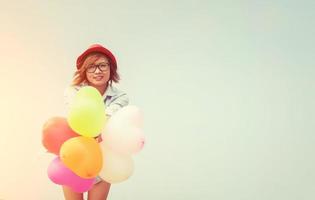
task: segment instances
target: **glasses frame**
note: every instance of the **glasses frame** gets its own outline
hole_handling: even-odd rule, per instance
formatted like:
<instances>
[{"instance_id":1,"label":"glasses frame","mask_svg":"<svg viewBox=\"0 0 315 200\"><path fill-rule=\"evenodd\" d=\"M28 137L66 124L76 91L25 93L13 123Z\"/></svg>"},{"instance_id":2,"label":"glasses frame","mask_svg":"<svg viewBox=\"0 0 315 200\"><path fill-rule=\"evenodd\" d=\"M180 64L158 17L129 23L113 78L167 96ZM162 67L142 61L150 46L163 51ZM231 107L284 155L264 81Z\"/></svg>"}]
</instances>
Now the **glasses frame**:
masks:
<instances>
[{"instance_id":1,"label":"glasses frame","mask_svg":"<svg viewBox=\"0 0 315 200\"><path fill-rule=\"evenodd\" d=\"M99 71L104 72L109 70L110 68L110 64L108 63L100 63L96 65L94 64L89 65L86 70L88 73L95 73L96 70L98 67ZM101 66L105 66L104 70L103 68L102 70ZM93 69L94 67L94 70L91 71L91 69Z\"/></svg>"}]
</instances>

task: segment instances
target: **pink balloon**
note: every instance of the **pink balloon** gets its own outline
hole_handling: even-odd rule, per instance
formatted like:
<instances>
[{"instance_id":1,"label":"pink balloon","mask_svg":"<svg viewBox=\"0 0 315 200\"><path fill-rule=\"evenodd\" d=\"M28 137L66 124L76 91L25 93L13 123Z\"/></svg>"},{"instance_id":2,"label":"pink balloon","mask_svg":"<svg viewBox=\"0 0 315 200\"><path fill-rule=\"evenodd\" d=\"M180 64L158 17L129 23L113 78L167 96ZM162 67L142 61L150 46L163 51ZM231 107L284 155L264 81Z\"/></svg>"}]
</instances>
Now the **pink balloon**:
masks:
<instances>
[{"instance_id":1,"label":"pink balloon","mask_svg":"<svg viewBox=\"0 0 315 200\"><path fill-rule=\"evenodd\" d=\"M60 159L59 157L56 157L50 164L47 171L48 176L51 181L59 185L64 185L69 187L74 191L80 193L82 193L88 191L93 185L95 178L87 179L82 178L78 176L64 165Z\"/></svg>"}]
</instances>

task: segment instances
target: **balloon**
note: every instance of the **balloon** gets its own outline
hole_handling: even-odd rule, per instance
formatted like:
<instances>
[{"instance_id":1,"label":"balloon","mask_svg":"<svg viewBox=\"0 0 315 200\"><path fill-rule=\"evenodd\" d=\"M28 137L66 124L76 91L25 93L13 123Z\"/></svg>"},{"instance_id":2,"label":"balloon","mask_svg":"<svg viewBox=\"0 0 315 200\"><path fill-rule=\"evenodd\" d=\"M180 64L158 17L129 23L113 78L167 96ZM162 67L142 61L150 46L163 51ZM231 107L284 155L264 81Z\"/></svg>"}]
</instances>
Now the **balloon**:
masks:
<instances>
[{"instance_id":1,"label":"balloon","mask_svg":"<svg viewBox=\"0 0 315 200\"><path fill-rule=\"evenodd\" d=\"M113 151L124 154L134 154L139 152L143 147L145 142L145 138L142 130L138 128L128 127L124 127L114 128L110 126L110 122L109 121L107 128L106 126L105 132L102 136L103 142L100 144L103 145L107 148Z\"/></svg>"},{"instance_id":2,"label":"balloon","mask_svg":"<svg viewBox=\"0 0 315 200\"><path fill-rule=\"evenodd\" d=\"M86 86L81 88L78 92L71 104L69 109L68 116L68 122L70 127L79 134L83 136L90 137L95 137L100 134L103 128L106 121L105 105L103 99L101 95L96 88L90 86Z\"/></svg>"},{"instance_id":3,"label":"balloon","mask_svg":"<svg viewBox=\"0 0 315 200\"><path fill-rule=\"evenodd\" d=\"M47 170L47 173L50 180L55 183L59 185L64 185L69 187L74 191L80 193L82 193L87 191L92 187L95 180L95 178L85 179L78 176L65 166L61 161L59 157L56 157L50 164Z\"/></svg>"},{"instance_id":4,"label":"balloon","mask_svg":"<svg viewBox=\"0 0 315 200\"><path fill-rule=\"evenodd\" d=\"M102 179L110 183L118 183L126 180L133 174L134 168L134 164L132 159L131 156L123 154L116 153L107 149L103 147L102 146L104 164L103 167L100 172L99 175Z\"/></svg>"},{"instance_id":5,"label":"balloon","mask_svg":"<svg viewBox=\"0 0 315 200\"><path fill-rule=\"evenodd\" d=\"M143 126L143 117L142 113L138 107L134 106L126 106L121 109L114 114L108 121L103 132L103 136L104 144L108 148L114 151L125 154L133 154L139 152L143 148L145 141L144 135L142 130Z\"/></svg>"},{"instance_id":6,"label":"balloon","mask_svg":"<svg viewBox=\"0 0 315 200\"><path fill-rule=\"evenodd\" d=\"M60 152L60 157L63 163L71 170L80 177L85 178L91 178L97 176L102 167L103 160L102 159L102 154L101 149L99 145L95 139L87 137L79 136L70 139L65 142L61 147Z\"/></svg>"},{"instance_id":7,"label":"balloon","mask_svg":"<svg viewBox=\"0 0 315 200\"><path fill-rule=\"evenodd\" d=\"M89 99L97 101L100 99L98 98L102 98L101 94L99 92L95 87L89 86L85 86L81 88L80 88L76 95L78 98Z\"/></svg>"},{"instance_id":8,"label":"balloon","mask_svg":"<svg viewBox=\"0 0 315 200\"><path fill-rule=\"evenodd\" d=\"M80 136L72 130L69 126L67 122L66 118L60 117L53 117L46 121L43 127L42 132L42 142L43 146L48 150L46 151L56 154L58 156L61 145L67 140L73 137Z\"/></svg>"},{"instance_id":9,"label":"balloon","mask_svg":"<svg viewBox=\"0 0 315 200\"><path fill-rule=\"evenodd\" d=\"M143 129L143 114L141 110L136 106L132 105L127 105L129 106L126 106L117 111L110 119L111 123L111 126L116 128L117 127L136 127L140 129Z\"/></svg>"}]
</instances>

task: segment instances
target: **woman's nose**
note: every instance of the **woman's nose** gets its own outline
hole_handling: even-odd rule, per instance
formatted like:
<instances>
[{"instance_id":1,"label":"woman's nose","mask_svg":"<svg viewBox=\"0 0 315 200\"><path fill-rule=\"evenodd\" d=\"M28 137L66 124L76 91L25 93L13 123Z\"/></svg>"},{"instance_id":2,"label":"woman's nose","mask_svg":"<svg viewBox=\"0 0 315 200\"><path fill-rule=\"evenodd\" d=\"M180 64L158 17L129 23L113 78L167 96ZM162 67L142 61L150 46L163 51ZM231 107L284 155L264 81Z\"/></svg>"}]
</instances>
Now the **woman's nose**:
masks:
<instances>
[{"instance_id":1,"label":"woman's nose","mask_svg":"<svg viewBox=\"0 0 315 200\"><path fill-rule=\"evenodd\" d=\"M101 73L102 72L97 65L95 72L93 73Z\"/></svg>"}]
</instances>

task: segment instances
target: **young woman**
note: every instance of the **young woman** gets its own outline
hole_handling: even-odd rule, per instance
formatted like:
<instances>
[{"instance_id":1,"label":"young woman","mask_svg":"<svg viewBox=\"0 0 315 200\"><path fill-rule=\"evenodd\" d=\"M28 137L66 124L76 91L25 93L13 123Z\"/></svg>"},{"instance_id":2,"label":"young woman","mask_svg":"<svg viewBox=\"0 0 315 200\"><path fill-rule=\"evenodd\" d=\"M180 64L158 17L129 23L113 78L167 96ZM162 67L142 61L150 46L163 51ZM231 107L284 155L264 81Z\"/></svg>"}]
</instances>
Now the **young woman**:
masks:
<instances>
[{"instance_id":1,"label":"young woman","mask_svg":"<svg viewBox=\"0 0 315 200\"><path fill-rule=\"evenodd\" d=\"M118 83L120 78L117 72L117 63L115 58L113 54L107 49L101 45L95 43L82 53L77 59L76 66L77 70L74 75L72 85L65 90L65 96L66 104L69 104L77 91L84 86L93 86L100 92L103 97L106 108L105 113L109 117L118 110L123 107L127 105L129 101L126 93L122 92L112 85L113 82ZM88 200L106 200L110 188L110 184L103 180L99 177L97 177L95 183L92 188L88 192ZM83 200L83 194L74 192L68 187L63 187L64 196L66 200ZM98 141L102 141L100 137L97 137Z\"/></svg>"}]
</instances>

